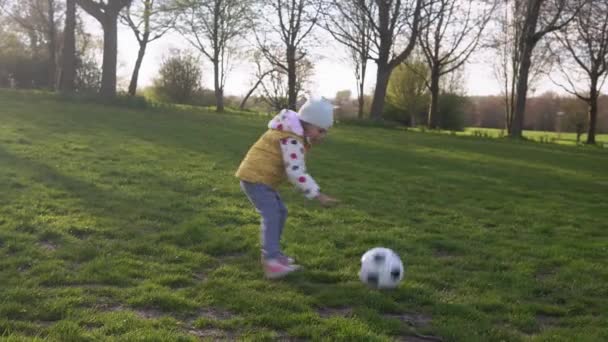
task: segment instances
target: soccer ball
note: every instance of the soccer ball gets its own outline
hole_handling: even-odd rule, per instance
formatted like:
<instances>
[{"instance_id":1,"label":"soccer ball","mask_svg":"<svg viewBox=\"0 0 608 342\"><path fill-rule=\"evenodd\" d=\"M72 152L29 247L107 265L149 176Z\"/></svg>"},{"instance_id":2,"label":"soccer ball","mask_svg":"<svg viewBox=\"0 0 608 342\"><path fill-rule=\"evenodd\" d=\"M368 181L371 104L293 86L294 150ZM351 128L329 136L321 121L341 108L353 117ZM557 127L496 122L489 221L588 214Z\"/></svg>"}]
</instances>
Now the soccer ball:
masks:
<instances>
[{"instance_id":1,"label":"soccer ball","mask_svg":"<svg viewBox=\"0 0 608 342\"><path fill-rule=\"evenodd\" d=\"M361 257L361 269L359 275L361 281L369 286L380 289L394 288L402 281L404 274L404 268L401 260L395 252L387 248L378 247L369 250Z\"/></svg>"}]
</instances>

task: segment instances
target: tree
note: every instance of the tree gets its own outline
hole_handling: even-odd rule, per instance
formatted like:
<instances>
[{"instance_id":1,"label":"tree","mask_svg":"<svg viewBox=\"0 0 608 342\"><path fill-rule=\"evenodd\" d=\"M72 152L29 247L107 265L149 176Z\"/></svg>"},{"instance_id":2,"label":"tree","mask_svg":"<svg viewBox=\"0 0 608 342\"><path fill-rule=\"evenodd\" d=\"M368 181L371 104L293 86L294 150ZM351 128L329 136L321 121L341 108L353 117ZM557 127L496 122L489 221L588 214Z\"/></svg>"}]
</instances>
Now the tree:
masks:
<instances>
[{"instance_id":1,"label":"tree","mask_svg":"<svg viewBox=\"0 0 608 342\"><path fill-rule=\"evenodd\" d=\"M437 128L439 124L439 105L440 77L453 72L461 67L469 58L478 45L481 36L497 5L490 2L481 2L477 0L435 0L423 9L421 32L419 38L420 46L430 71L430 77L427 82L431 97L427 120L429 128Z\"/></svg>"},{"instance_id":2,"label":"tree","mask_svg":"<svg viewBox=\"0 0 608 342\"><path fill-rule=\"evenodd\" d=\"M139 73L148 44L159 39L173 27L176 19L176 11L169 7L169 0L137 0L127 6L120 16L121 21L130 27L134 34L138 42L139 46L138 54L132 74L128 91L131 96L136 95Z\"/></svg>"},{"instance_id":3,"label":"tree","mask_svg":"<svg viewBox=\"0 0 608 342\"><path fill-rule=\"evenodd\" d=\"M510 133L512 127L515 109L516 97L516 89L518 82L518 73L520 60L517 51L518 43L522 36L521 6L516 6L517 1L506 1L500 3L500 14L495 17L497 29L492 36L488 45L496 52L496 57L493 62L494 66L494 74L496 78L501 85L504 109L504 126ZM533 54L528 79L528 87L532 88L542 75L547 74L552 64L548 44L545 44L544 48L539 49Z\"/></svg>"},{"instance_id":4,"label":"tree","mask_svg":"<svg viewBox=\"0 0 608 342\"><path fill-rule=\"evenodd\" d=\"M49 88L54 89L56 85L57 73L57 37L56 18L55 13L56 9L55 0L47 0L47 2L48 30L47 34L48 38L49 62Z\"/></svg>"},{"instance_id":5,"label":"tree","mask_svg":"<svg viewBox=\"0 0 608 342\"><path fill-rule=\"evenodd\" d=\"M298 85L303 83L298 78L299 71L297 66L305 66L309 63L301 63L308 55L306 48L306 41L321 15L321 3L316 0L263 0L262 5L257 15L256 38L258 45L264 56L276 70L274 80L279 81L284 73L287 79L287 108L295 110L300 89ZM275 16L267 15L272 12ZM282 49L284 53L277 53ZM270 41L267 35L271 36Z\"/></svg>"},{"instance_id":6,"label":"tree","mask_svg":"<svg viewBox=\"0 0 608 342\"><path fill-rule=\"evenodd\" d=\"M280 110L286 108L293 108L289 106L289 97L290 91L288 79L288 73L281 69L271 69L272 70L261 84L262 90L261 98L265 102L274 110ZM314 68L314 66L312 62L305 58L306 59L300 59L295 69L297 70L296 79L296 84L292 87L296 94L300 94L302 90L312 75Z\"/></svg>"},{"instance_id":7,"label":"tree","mask_svg":"<svg viewBox=\"0 0 608 342\"><path fill-rule=\"evenodd\" d=\"M556 56L559 68L568 85L555 82L568 92L576 96L588 104L588 125L587 144L595 144L595 139L598 111L598 98L602 87L608 75L608 3L602 0L589 0L581 9L576 16L571 25L560 31L556 32L555 37L561 48L556 52ZM587 83L585 91L581 89L577 84L584 79ZM565 50L566 54L561 53Z\"/></svg>"},{"instance_id":8,"label":"tree","mask_svg":"<svg viewBox=\"0 0 608 342\"><path fill-rule=\"evenodd\" d=\"M352 98L352 91L349 89L337 91L332 102L333 102L334 106L334 115L336 119L343 119L352 118L354 113L356 117L360 118L360 117L355 106L356 102Z\"/></svg>"},{"instance_id":9,"label":"tree","mask_svg":"<svg viewBox=\"0 0 608 342\"><path fill-rule=\"evenodd\" d=\"M116 87L117 53L117 28L118 16L121 10L126 6L130 4L131 0L109 0L105 1L83 0L76 0L76 3L100 23L104 32L104 47L103 51L102 76L100 94L105 97L114 97L116 94Z\"/></svg>"},{"instance_id":10,"label":"tree","mask_svg":"<svg viewBox=\"0 0 608 342\"><path fill-rule=\"evenodd\" d=\"M233 46L237 38L242 36L249 26L251 2L244 0L182 0L178 2L181 9L179 31L191 44L210 60L213 65L214 75L214 88L216 99L216 109L219 113L224 111L223 92L230 60L234 52Z\"/></svg>"},{"instance_id":11,"label":"tree","mask_svg":"<svg viewBox=\"0 0 608 342\"><path fill-rule=\"evenodd\" d=\"M548 91L536 96L528 99L526 106L526 120L524 123L524 129L543 131L551 131L555 129L556 125L556 119L560 110L562 99L554 92Z\"/></svg>"},{"instance_id":12,"label":"tree","mask_svg":"<svg viewBox=\"0 0 608 342\"><path fill-rule=\"evenodd\" d=\"M165 57L161 65L158 78L155 81L155 89L163 97L170 101L178 103L188 103L196 92L201 89L200 83L202 72L199 66L199 60L193 55L179 51L174 50L170 52L170 57Z\"/></svg>"},{"instance_id":13,"label":"tree","mask_svg":"<svg viewBox=\"0 0 608 342\"><path fill-rule=\"evenodd\" d=\"M389 118L408 123L411 126L416 126L419 122L423 124L425 108L428 108L429 100L426 84L426 79L428 76L428 69L425 63L420 59L409 61L407 64L403 63L396 67L390 77L387 88L387 110L385 111Z\"/></svg>"},{"instance_id":14,"label":"tree","mask_svg":"<svg viewBox=\"0 0 608 342\"><path fill-rule=\"evenodd\" d=\"M580 141L580 137L584 132L586 127L588 127L588 106L586 102L575 96L563 99L561 108L562 112L560 117L558 131L572 131L576 132L576 139L577 145Z\"/></svg>"},{"instance_id":15,"label":"tree","mask_svg":"<svg viewBox=\"0 0 608 342\"><path fill-rule=\"evenodd\" d=\"M61 63L60 74L57 87L60 91L69 93L75 91L76 63L76 5L75 0L66 0L66 6L65 23L63 35L63 46L61 56Z\"/></svg>"},{"instance_id":16,"label":"tree","mask_svg":"<svg viewBox=\"0 0 608 342\"><path fill-rule=\"evenodd\" d=\"M251 89L250 89L242 100L239 107L242 111L245 107L246 103L250 97L262 83L266 77L277 70L271 67L265 67L263 61L263 57L260 51L258 51L253 53L253 60L256 65L255 81Z\"/></svg>"},{"instance_id":17,"label":"tree","mask_svg":"<svg viewBox=\"0 0 608 342\"><path fill-rule=\"evenodd\" d=\"M512 0L516 14L515 19L518 26L517 32L519 36L514 40L517 44L514 49L517 66L516 72L517 76L515 94L515 100L513 116L513 120L509 134L512 137L521 138L523 129L528 83L534 49L540 40L548 34L561 29L567 25L575 16L581 6L586 0Z\"/></svg>"},{"instance_id":18,"label":"tree","mask_svg":"<svg viewBox=\"0 0 608 342\"><path fill-rule=\"evenodd\" d=\"M12 1L0 2L0 9L8 15L10 19L20 27L28 38L30 46L34 59L47 59L46 71L47 75L44 84L47 88L54 89L56 84L57 72L57 35L59 23L56 13L62 10L55 0L28 0L24 1ZM40 56L45 49L45 56Z\"/></svg>"},{"instance_id":19,"label":"tree","mask_svg":"<svg viewBox=\"0 0 608 342\"><path fill-rule=\"evenodd\" d=\"M103 39L96 35L86 32L85 27L85 22L77 15L76 19L75 38L76 36L75 71L74 91L80 93L98 93L101 87L102 75L103 74L102 67L98 62L98 56L103 55L103 48L104 44Z\"/></svg>"},{"instance_id":20,"label":"tree","mask_svg":"<svg viewBox=\"0 0 608 342\"><path fill-rule=\"evenodd\" d=\"M11 87L11 88L19 86L17 79L20 78L16 71L19 61L29 60L30 56L27 44L20 38L18 33L13 30L11 23L0 21L0 87Z\"/></svg>"},{"instance_id":21,"label":"tree","mask_svg":"<svg viewBox=\"0 0 608 342\"><path fill-rule=\"evenodd\" d=\"M330 0L328 8L324 12L324 27L336 40L344 45L348 51L348 57L353 66L354 74L357 84L358 106L358 117L362 119L365 105L365 97L364 90L367 67L367 63L369 59L371 46L372 25L362 6L356 1L344 1Z\"/></svg>"},{"instance_id":22,"label":"tree","mask_svg":"<svg viewBox=\"0 0 608 342\"><path fill-rule=\"evenodd\" d=\"M371 109L371 117L376 120L381 118L384 106L388 82L392 71L410 55L415 45L419 33L423 7L427 5L428 0L356 0L357 7L371 25L369 40L371 45L368 57L376 62L377 66L376 84ZM351 48L361 52L355 38L349 35L334 30L334 37ZM347 11L341 11L345 16L350 15L349 21L353 22L357 20ZM332 5L339 8L342 2L338 0L330 0Z\"/></svg>"}]
</instances>

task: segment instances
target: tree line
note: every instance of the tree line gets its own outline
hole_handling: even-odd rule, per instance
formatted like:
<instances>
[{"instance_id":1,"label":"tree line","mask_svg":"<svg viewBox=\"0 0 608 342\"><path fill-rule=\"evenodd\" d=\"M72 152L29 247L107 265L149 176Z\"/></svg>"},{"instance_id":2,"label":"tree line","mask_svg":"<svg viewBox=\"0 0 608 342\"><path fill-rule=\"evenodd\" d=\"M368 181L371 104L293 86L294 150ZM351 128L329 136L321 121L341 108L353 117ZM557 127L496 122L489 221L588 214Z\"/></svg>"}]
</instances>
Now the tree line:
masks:
<instances>
[{"instance_id":1,"label":"tree line","mask_svg":"<svg viewBox=\"0 0 608 342\"><path fill-rule=\"evenodd\" d=\"M0 49L0 85L47 88L63 92L76 92L83 88L98 86L100 97L116 97L117 35L119 23L130 28L140 47L128 88L129 95L137 94L139 71L149 45L171 31L178 33L213 66L213 88L216 111L224 111L226 77L232 65L246 59L256 65L252 88L242 100L242 107L254 92L277 106L295 109L314 67L315 35L328 34L343 46L348 55L357 84L357 112L360 117L368 107L371 120L380 120L387 111L396 109L394 93L400 88L390 85L394 72L404 66L421 80L420 85L428 97L421 120L430 128L439 128L449 97L446 85L475 52L491 50L495 56L495 76L501 85L505 128L511 137L521 137L525 122L529 89L541 75L559 75L553 82L586 103L587 143L594 144L598 123L598 101L608 70L608 3L603 0L219 0L0 0ZM82 15L90 16L99 22L103 30L101 71L92 65L95 40L83 30ZM371 98L363 93L368 62L376 63L375 84ZM25 66L23 57L27 57L35 68ZM100 76L99 85L90 81Z\"/></svg>"}]
</instances>

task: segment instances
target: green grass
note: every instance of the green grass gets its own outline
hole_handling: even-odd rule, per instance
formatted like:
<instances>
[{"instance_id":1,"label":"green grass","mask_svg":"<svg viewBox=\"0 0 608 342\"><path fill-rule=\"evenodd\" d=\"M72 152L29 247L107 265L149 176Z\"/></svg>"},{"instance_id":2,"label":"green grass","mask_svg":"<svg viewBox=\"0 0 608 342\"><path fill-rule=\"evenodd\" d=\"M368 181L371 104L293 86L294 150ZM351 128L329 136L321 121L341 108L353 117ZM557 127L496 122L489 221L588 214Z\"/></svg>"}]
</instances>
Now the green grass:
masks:
<instances>
[{"instance_id":1,"label":"green grass","mask_svg":"<svg viewBox=\"0 0 608 342\"><path fill-rule=\"evenodd\" d=\"M572 132L560 132L562 133L545 131L524 131L523 134L524 137L534 141L548 143L555 143L567 145L576 145L576 133ZM462 133L465 135L471 135L485 137L493 137L491 138L499 137L506 134L505 130L486 128L481 128L469 127ZM596 134L596 143L601 146L608 147L608 134ZM579 143L584 143L587 137L587 133L581 135Z\"/></svg>"},{"instance_id":2,"label":"green grass","mask_svg":"<svg viewBox=\"0 0 608 342\"><path fill-rule=\"evenodd\" d=\"M572 146L577 145L576 137L576 133L570 132L562 132L562 133L547 131L526 131L523 132L524 138L530 141L544 143L552 143ZM480 138L502 138L507 136L506 130L490 128L468 127L461 131L439 131L435 130L429 131L424 128L408 128L408 130L416 132L428 132L455 135L456 136L472 136ZM596 134L596 144L600 147L608 148L608 134ZM581 135L579 145L584 144L586 141L587 133Z\"/></svg>"},{"instance_id":3,"label":"green grass","mask_svg":"<svg viewBox=\"0 0 608 342\"><path fill-rule=\"evenodd\" d=\"M327 211L285 187L281 192L291 212L284 236L285 249L305 266L305 270L282 281L264 281L259 264L258 219L232 175L247 149L264 130L264 118L172 111L133 109L61 101L43 94L0 91L0 340L108 341L266 340L413 340L416 335L451 341L608 341L608 232L608 150L412 132L368 127L340 126L334 129L325 145L310 151L309 168L326 192L343 200L343 205ZM357 278L359 256L374 245L396 249L406 264L406 279L395 291L368 290Z\"/></svg>"}]
</instances>

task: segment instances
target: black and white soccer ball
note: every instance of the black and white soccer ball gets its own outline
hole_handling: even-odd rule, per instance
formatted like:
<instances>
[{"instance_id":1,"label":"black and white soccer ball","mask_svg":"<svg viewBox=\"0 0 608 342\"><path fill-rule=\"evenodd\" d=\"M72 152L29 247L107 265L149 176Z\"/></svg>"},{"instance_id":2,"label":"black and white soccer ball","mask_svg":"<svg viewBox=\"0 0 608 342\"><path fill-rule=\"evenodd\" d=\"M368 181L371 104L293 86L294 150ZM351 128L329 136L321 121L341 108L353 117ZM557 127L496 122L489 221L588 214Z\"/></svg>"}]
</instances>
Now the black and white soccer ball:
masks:
<instances>
[{"instance_id":1,"label":"black and white soccer ball","mask_svg":"<svg viewBox=\"0 0 608 342\"><path fill-rule=\"evenodd\" d=\"M390 249L381 247L377 247L367 251L361 258L361 269L359 275L362 282L374 288L383 289L395 288L402 280L404 276L404 269L403 264L400 258L395 252Z\"/></svg>"}]
</instances>

